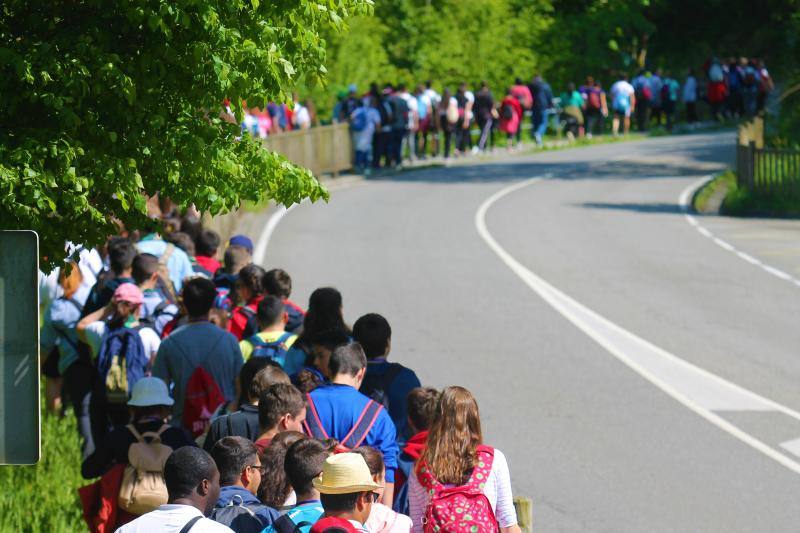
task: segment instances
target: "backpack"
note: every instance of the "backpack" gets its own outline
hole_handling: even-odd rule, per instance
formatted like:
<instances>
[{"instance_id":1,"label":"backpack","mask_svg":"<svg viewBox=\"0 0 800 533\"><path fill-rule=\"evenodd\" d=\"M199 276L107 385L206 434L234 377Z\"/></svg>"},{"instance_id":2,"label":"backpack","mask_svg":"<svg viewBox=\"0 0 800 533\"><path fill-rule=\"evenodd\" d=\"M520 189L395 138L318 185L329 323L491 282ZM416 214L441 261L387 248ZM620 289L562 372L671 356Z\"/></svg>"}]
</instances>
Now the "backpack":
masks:
<instances>
[{"instance_id":1,"label":"backpack","mask_svg":"<svg viewBox=\"0 0 800 533\"><path fill-rule=\"evenodd\" d=\"M240 495L236 494L226 506L214 508L209 518L232 529L238 533L260 533L265 527L260 517L257 516L257 511L270 508L260 503L244 504Z\"/></svg>"},{"instance_id":2,"label":"backpack","mask_svg":"<svg viewBox=\"0 0 800 533\"><path fill-rule=\"evenodd\" d=\"M406 101L402 98L398 96L394 96L390 99L390 103L393 109L393 120L391 125L395 129L402 129L406 127L409 121L410 110Z\"/></svg>"},{"instance_id":3,"label":"backpack","mask_svg":"<svg viewBox=\"0 0 800 533\"><path fill-rule=\"evenodd\" d=\"M168 301L172 303L177 302L176 293L172 282L169 275L168 262L176 248L174 244L168 242L164 252L158 260L158 288Z\"/></svg>"},{"instance_id":4,"label":"backpack","mask_svg":"<svg viewBox=\"0 0 800 533\"><path fill-rule=\"evenodd\" d=\"M384 98L379 101L377 108L380 116L380 122L382 127L390 126L394 119L393 112L393 107L387 99Z\"/></svg>"},{"instance_id":5,"label":"backpack","mask_svg":"<svg viewBox=\"0 0 800 533\"><path fill-rule=\"evenodd\" d=\"M744 80L744 85L750 87L755 85L757 81L756 72L752 67L748 66L745 71Z\"/></svg>"},{"instance_id":6,"label":"backpack","mask_svg":"<svg viewBox=\"0 0 800 533\"><path fill-rule=\"evenodd\" d=\"M446 116L448 123L452 125L457 123L461 115L457 104L455 100L451 98L446 110Z\"/></svg>"},{"instance_id":7,"label":"backpack","mask_svg":"<svg viewBox=\"0 0 800 533\"><path fill-rule=\"evenodd\" d=\"M195 438L203 434L209 426L213 414L220 406L225 403L225 399L218 384L208 371L199 365L192 373L187 383L184 399L183 416L183 426L192 433Z\"/></svg>"},{"instance_id":8,"label":"backpack","mask_svg":"<svg viewBox=\"0 0 800 533\"><path fill-rule=\"evenodd\" d=\"M162 315L166 315L170 317L170 321L176 317L178 313L168 313L166 310L170 305L175 305L165 299L160 302L154 309L152 314L146 317L140 318L140 324L151 328L157 331L155 326L157 321Z\"/></svg>"},{"instance_id":9,"label":"backpack","mask_svg":"<svg viewBox=\"0 0 800 533\"><path fill-rule=\"evenodd\" d=\"M601 94L599 90L595 89L589 89L588 93L587 104L587 108L591 110L601 110Z\"/></svg>"},{"instance_id":10,"label":"backpack","mask_svg":"<svg viewBox=\"0 0 800 533\"><path fill-rule=\"evenodd\" d=\"M713 82L722 82L724 78L724 73L722 68L719 63L713 63L709 69L709 79Z\"/></svg>"},{"instance_id":11,"label":"backpack","mask_svg":"<svg viewBox=\"0 0 800 533\"><path fill-rule=\"evenodd\" d=\"M390 406L388 391L394 381L403 369L402 365L395 363L390 363L388 370L382 374L373 374L367 373L360 387L360 392L373 400L388 410Z\"/></svg>"},{"instance_id":12,"label":"backpack","mask_svg":"<svg viewBox=\"0 0 800 533\"><path fill-rule=\"evenodd\" d=\"M241 307L241 312L245 315L247 319L245 327L242 334L242 339L249 338L255 335L259 332L260 328L258 324L257 315L256 311L245 305Z\"/></svg>"},{"instance_id":13,"label":"backpack","mask_svg":"<svg viewBox=\"0 0 800 533\"><path fill-rule=\"evenodd\" d=\"M254 347L250 357L264 357L277 362L282 363L285 359L286 354L289 348L286 343L293 333L288 332L284 332L276 341L270 342L264 341L259 335L255 334L247 339Z\"/></svg>"},{"instance_id":14,"label":"backpack","mask_svg":"<svg viewBox=\"0 0 800 533\"><path fill-rule=\"evenodd\" d=\"M357 422L348 434L344 437L336 447L335 453L343 453L348 452L362 445L377 420L379 413L384 409L382 405L370 399L359 416ZM307 416L303 424L308 435L319 440L327 440L331 438L325 429L320 419L313 401L311 394L306 394L307 406L310 416Z\"/></svg>"},{"instance_id":15,"label":"backpack","mask_svg":"<svg viewBox=\"0 0 800 533\"><path fill-rule=\"evenodd\" d=\"M355 110L351 116L350 126L353 131L362 131L367 128L367 120L368 110L365 108L361 108Z\"/></svg>"},{"instance_id":16,"label":"backpack","mask_svg":"<svg viewBox=\"0 0 800 533\"><path fill-rule=\"evenodd\" d=\"M130 391L137 381L144 377L150 363L150 359L146 352L139 332L144 326L129 328L123 326L110 331L103 340L98 355L96 365L100 382L104 387L106 400L110 403L124 404L128 400Z\"/></svg>"},{"instance_id":17,"label":"backpack","mask_svg":"<svg viewBox=\"0 0 800 533\"><path fill-rule=\"evenodd\" d=\"M309 522L303 521L299 523L295 523L288 513L284 514L272 524L272 529L277 533L300 533L303 527L309 527L313 525Z\"/></svg>"},{"instance_id":18,"label":"backpack","mask_svg":"<svg viewBox=\"0 0 800 533\"><path fill-rule=\"evenodd\" d=\"M514 117L514 109L512 105L510 104L505 104L502 106L501 113L501 117L505 120L512 120Z\"/></svg>"},{"instance_id":19,"label":"backpack","mask_svg":"<svg viewBox=\"0 0 800 533\"><path fill-rule=\"evenodd\" d=\"M650 102L653 96L651 87L647 81L643 81L637 84L635 95L636 95L637 103L640 101L643 102Z\"/></svg>"},{"instance_id":20,"label":"backpack","mask_svg":"<svg viewBox=\"0 0 800 533\"><path fill-rule=\"evenodd\" d=\"M431 496L423 518L423 532L428 533L460 533L477 532L486 533L499 531L495 514L489 501L483 491L486 481L491 471L494 453L494 449L480 445L477 450L477 461L468 481L464 485L448 488L435 479L424 463L420 463L417 473L419 482Z\"/></svg>"},{"instance_id":21,"label":"backpack","mask_svg":"<svg viewBox=\"0 0 800 533\"><path fill-rule=\"evenodd\" d=\"M132 423L125 426L137 440L128 449L128 464L124 471L118 499L118 504L121 509L133 514L140 515L154 510L161 505L167 503L168 497L167 489L163 477L164 466L167 459L172 452L172 448L161 443L161 434L170 427L164 423L157 432L146 432L140 435ZM149 437L149 441L144 440Z\"/></svg>"}]
</instances>

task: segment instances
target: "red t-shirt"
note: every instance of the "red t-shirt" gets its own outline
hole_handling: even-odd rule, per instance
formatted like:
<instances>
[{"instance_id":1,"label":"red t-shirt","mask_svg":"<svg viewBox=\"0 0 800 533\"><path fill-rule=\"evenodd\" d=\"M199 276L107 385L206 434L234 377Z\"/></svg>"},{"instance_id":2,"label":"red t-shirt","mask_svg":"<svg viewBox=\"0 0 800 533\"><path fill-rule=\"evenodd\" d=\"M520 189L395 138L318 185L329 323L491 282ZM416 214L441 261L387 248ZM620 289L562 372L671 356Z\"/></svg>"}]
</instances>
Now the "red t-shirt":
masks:
<instances>
[{"instance_id":1,"label":"red t-shirt","mask_svg":"<svg viewBox=\"0 0 800 533\"><path fill-rule=\"evenodd\" d=\"M195 258L198 264L203 268L213 274L219 269L221 268L221 263L212 257L204 256L197 255Z\"/></svg>"}]
</instances>

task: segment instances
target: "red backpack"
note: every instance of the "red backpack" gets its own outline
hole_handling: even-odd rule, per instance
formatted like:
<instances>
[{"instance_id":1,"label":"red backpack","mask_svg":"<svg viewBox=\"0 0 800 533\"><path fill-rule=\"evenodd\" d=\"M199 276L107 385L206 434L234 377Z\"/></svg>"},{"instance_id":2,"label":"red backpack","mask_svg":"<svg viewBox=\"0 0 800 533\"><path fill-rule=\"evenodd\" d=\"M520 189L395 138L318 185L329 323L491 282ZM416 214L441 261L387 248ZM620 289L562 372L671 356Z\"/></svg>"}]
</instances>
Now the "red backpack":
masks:
<instances>
[{"instance_id":1,"label":"red backpack","mask_svg":"<svg viewBox=\"0 0 800 533\"><path fill-rule=\"evenodd\" d=\"M183 426L192 433L192 437L198 437L206 431L210 424L210 419L214 413L225 401L224 397L219 386L209 372L199 365L192 373L187 383L184 399L183 414Z\"/></svg>"},{"instance_id":2,"label":"red backpack","mask_svg":"<svg viewBox=\"0 0 800 533\"><path fill-rule=\"evenodd\" d=\"M424 462L420 463L417 473L418 480L431 497L423 518L423 532L428 533L486 533L499 531L498 523L491 505L483 490L492 468L494 450L486 446L479 446L477 450L477 462L469 479L464 485L453 487L446 487L433 477Z\"/></svg>"}]
</instances>

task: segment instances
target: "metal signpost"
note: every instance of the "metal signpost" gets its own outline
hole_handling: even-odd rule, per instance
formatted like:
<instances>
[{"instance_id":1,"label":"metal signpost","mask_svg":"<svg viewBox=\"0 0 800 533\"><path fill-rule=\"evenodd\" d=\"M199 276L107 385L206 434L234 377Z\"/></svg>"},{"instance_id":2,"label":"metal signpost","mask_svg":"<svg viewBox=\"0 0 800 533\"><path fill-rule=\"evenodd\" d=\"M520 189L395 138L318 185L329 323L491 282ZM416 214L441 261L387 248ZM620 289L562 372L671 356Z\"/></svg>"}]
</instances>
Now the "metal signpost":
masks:
<instances>
[{"instance_id":1,"label":"metal signpost","mask_svg":"<svg viewBox=\"0 0 800 533\"><path fill-rule=\"evenodd\" d=\"M38 270L38 235L32 231L0 231L0 464L36 464L40 457L39 315Z\"/></svg>"}]
</instances>

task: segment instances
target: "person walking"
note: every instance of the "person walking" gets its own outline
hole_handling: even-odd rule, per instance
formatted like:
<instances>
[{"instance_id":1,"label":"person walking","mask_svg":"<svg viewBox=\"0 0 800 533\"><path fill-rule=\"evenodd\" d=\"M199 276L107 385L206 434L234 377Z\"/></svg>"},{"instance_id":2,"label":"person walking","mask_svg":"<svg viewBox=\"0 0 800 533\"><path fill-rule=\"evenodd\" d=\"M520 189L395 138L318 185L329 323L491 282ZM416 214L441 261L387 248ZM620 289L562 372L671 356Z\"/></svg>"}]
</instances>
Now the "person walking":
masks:
<instances>
[{"instance_id":1,"label":"person walking","mask_svg":"<svg viewBox=\"0 0 800 533\"><path fill-rule=\"evenodd\" d=\"M534 78L533 82L530 88L533 96L533 104L532 108L533 114L533 126L532 130L533 136L538 147L543 147L543 138L547 128L550 111L553 106L553 95L551 87L538 73Z\"/></svg>"},{"instance_id":2,"label":"person walking","mask_svg":"<svg viewBox=\"0 0 800 533\"><path fill-rule=\"evenodd\" d=\"M506 140L507 148L511 149L518 135L519 130L521 127L522 107L519 100L513 96L511 89L508 89L505 96L501 102L499 112L499 127L500 131L506 134Z\"/></svg>"},{"instance_id":3,"label":"person walking","mask_svg":"<svg viewBox=\"0 0 800 533\"><path fill-rule=\"evenodd\" d=\"M478 404L473 395L463 387L453 386L444 389L439 397L424 451L409 481L409 507L415 533L436 531L439 524L451 521L458 522L459 531L491 531L499 529L500 533L521 533L513 502L509 469L505 456L501 451L483 444ZM459 504L467 502L470 513L458 514ZM449 494L444 497L442 492L446 487Z\"/></svg>"},{"instance_id":4,"label":"person walking","mask_svg":"<svg viewBox=\"0 0 800 533\"><path fill-rule=\"evenodd\" d=\"M619 134L620 123L623 125L624 134L628 134L630 130L630 120L632 112L638 106L634 87L628 82L628 78L626 74L622 74L621 79L612 86L610 91L612 103L613 116L612 123L612 130L614 137Z\"/></svg>"},{"instance_id":5,"label":"person walking","mask_svg":"<svg viewBox=\"0 0 800 533\"><path fill-rule=\"evenodd\" d=\"M690 125L694 125L698 121L697 108L698 85L696 77L695 77L693 68L689 68L687 72L687 76L682 89L682 99L686 109L686 120Z\"/></svg>"},{"instance_id":6,"label":"person walking","mask_svg":"<svg viewBox=\"0 0 800 533\"><path fill-rule=\"evenodd\" d=\"M490 148L494 148L494 115L496 112L494 108L494 99L486 81L483 81L479 90L475 96L475 102L473 108L475 119L480 131L480 136L477 147L477 151L485 151L488 141Z\"/></svg>"}]
</instances>

